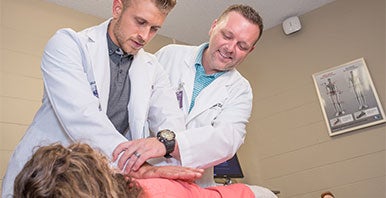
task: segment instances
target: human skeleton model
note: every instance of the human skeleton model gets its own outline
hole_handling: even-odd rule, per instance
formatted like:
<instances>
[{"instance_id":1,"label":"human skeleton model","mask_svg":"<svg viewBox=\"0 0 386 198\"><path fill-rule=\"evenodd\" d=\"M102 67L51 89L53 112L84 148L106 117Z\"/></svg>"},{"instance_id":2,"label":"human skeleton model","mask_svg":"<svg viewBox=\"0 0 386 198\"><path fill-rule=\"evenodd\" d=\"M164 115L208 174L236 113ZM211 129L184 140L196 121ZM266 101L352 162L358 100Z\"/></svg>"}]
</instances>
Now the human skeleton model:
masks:
<instances>
[{"instance_id":1,"label":"human skeleton model","mask_svg":"<svg viewBox=\"0 0 386 198\"><path fill-rule=\"evenodd\" d=\"M328 78L328 84L324 83L328 94L330 98L336 113L336 117L337 116L341 115L345 113L342 107L342 105L339 96L340 92L339 91L333 82L332 83L330 78Z\"/></svg>"},{"instance_id":2,"label":"human skeleton model","mask_svg":"<svg viewBox=\"0 0 386 198\"><path fill-rule=\"evenodd\" d=\"M351 89L352 88L359 106L359 110L365 109L369 106L365 104L367 103L366 102L365 97L363 93L363 89L361 80L360 79L356 74L355 76L353 71L350 71L349 81L350 85Z\"/></svg>"}]
</instances>

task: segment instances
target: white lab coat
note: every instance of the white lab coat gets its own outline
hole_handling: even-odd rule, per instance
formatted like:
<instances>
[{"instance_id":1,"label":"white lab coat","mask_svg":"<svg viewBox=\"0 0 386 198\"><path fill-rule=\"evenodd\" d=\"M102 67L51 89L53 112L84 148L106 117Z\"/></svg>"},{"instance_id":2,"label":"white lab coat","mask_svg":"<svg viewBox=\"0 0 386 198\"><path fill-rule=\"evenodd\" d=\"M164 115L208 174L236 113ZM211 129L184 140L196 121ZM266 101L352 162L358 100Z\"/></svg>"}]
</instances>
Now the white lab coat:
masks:
<instances>
[{"instance_id":1,"label":"white lab coat","mask_svg":"<svg viewBox=\"0 0 386 198\"><path fill-rule=\"evenodd\" d=\"M162 65L169 74L172 85L176 92L183 90L182 109L186 117L186 124L187 130L181 133L178 133L176 138L178 143L181 156L181 162L183 166L198 167L206 168L203 178L197 181L199 185L204 187L214 185L213 172L213 166L225 161L233 156L244 141L246 130L245 128L251 113L252 105L252 91L249 83L238 71L234 69L223 74L202 90L195 100L195 104L190 113L188 113L192 97L195 74L195 61L200 46L168 45L160 50L155 54Z\"/></svg>"},{"instance_id":2,"label":"white lab coat","mask_svg":"<svg viewBox=\"0 0 386 198\"><path fill-rule=\"evenodd\" d=\"M97 26L92 27L78 33L68 29L59 30L50 40L45 48L41 66L44 80L44 92L43 103L36 115L31 125L18 145L10 160L6 174L3 181L3 192L2 197L6 197L13 192L13 180L33 153L34 147L58 142L67 145L74 142L82 141L88 143L93 147L97 148L110 157L114 149L118 144L128 140L115 129L106 114L110 84L110 66L106 34L109 20ZM167 75L154 56L141 49L134 57L129 73L131 82L131 93L128 107L130 131L133 139L149 137L151 131L156 132L162 129L170 129L176 131L184 129L184 116L178 108L174 92L171 88ZM94 79L96 83L99 99L93 95L90 83Z\"/></svg>"}]
</instances>

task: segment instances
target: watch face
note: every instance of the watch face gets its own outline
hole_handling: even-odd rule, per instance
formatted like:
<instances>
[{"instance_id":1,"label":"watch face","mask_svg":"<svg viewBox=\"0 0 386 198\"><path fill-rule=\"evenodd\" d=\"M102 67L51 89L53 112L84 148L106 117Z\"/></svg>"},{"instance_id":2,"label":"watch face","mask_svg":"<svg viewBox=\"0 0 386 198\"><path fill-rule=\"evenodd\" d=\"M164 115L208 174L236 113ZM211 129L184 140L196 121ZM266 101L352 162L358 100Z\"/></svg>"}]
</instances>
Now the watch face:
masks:
<instances>
[{"instance_id":1,"label":"watch face","mask_svg":"<svg viewBox=\"0 0 386 198\"><path fill-rule=\"evenodd\" d=\"M175 137L175 136L174 132L173 132L169 130L165 130L161 132L161 136L167 140L169 141L174 139Z\"/></svg>"}]
</instances>

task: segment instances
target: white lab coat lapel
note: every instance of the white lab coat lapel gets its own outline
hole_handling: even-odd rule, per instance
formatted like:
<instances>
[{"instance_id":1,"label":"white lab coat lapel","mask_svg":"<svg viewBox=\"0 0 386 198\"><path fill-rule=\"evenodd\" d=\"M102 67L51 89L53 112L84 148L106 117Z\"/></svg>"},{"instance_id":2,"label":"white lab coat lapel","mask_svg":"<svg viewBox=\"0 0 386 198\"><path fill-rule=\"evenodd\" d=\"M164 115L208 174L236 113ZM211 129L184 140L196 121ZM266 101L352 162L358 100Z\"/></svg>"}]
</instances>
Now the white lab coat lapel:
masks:
<instances>
[{"instance_id":1,"label":"white lab coat lapel","mask_svg":"<svg viewBox=\"0 0 386 198\"><path fill-rule=\"evenodd\" d=\"M130 129L131 133L133 139L143 138L149 136L146 124L146 120L148 116L148 113L150 101L146 101L151 98L150 96L153 88L154 76L154 69L152 69L153 66L151 60L147 57L146 53L141 49L134 57L132 64L130 68L129 73L131 84L131 91L129 105L128 105Z\"/></svg>"},{"instance_id":2,"label":"white lab coat lapel","mask_svg":"<svg viewBox=\"0 0 386 198\"><path fill-rule=\"evenodd\" d=\"M107 32L107 27L109 23L109 20L94 28L85 30L88 38L86 42L86 47L89 52L90 57L89 58L93 70L98 92L99 98L103 112L107 112L107 108L110 86L110 64L108 51L107 38L106 36Z\"/></svg>"},{"instance_id":3,"label":"white lab coat lapel","mask_svg":"<svg viewBox=\"0 0 386 198\"><path fill-rule=\"evenodd\" d=\"M183 91L184 95L183 96L184 114L187 115L188 113L192 97L193 90L193 86L189 86L192 85L194 85L195 73L196 72L194 64L194 59L192 62L191 58L185 60L185 65L186 69L184 69L181 78L180 76L180 85L182 82L183 84ZM181 80L181 79L185 79L183 80ZM192 66L193 64L193 68Z\"/></svg>"},{"instance_id":4,"label":"white lab coat lapel","mask_svg":"<svg viewBox=\"0 0 386 198\"><path fill-rule=\"evenodd\" d=\"M225 77L228 76L232 76L234 70L233 70L223 74L223 75L219 77L210 84L200 92L195 101L195 104L191 111L188 115L187 119L187 123L188 123L198 115L203 112L217 104L220 103L224 102L227 97L229 96L227 86L232 83L232 78Z\"/></svg>"}]
</instances>

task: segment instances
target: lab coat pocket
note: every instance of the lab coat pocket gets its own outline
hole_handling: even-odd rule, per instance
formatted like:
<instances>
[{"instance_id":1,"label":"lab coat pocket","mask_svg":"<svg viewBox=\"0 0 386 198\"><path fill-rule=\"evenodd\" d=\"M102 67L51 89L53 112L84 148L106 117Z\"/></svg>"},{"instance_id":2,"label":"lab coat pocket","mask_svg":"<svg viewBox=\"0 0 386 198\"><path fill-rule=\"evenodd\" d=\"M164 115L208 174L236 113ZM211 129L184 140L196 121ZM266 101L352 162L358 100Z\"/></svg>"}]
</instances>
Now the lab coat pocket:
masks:
<instances>
[{"instance_id":1,"label":"lab coat pocket","mask_svg":"<svg viewBox=\"0 0 386 198\"><path fill-rule=\"evenodd\" d=\"M209 124L213 126L215 121L218 116L222 111L223 106L222 103L217 103L213 105L205 111L203 113L201 117L202 122L206 122L206 124Z\"/></svg>"}]
</instances>

